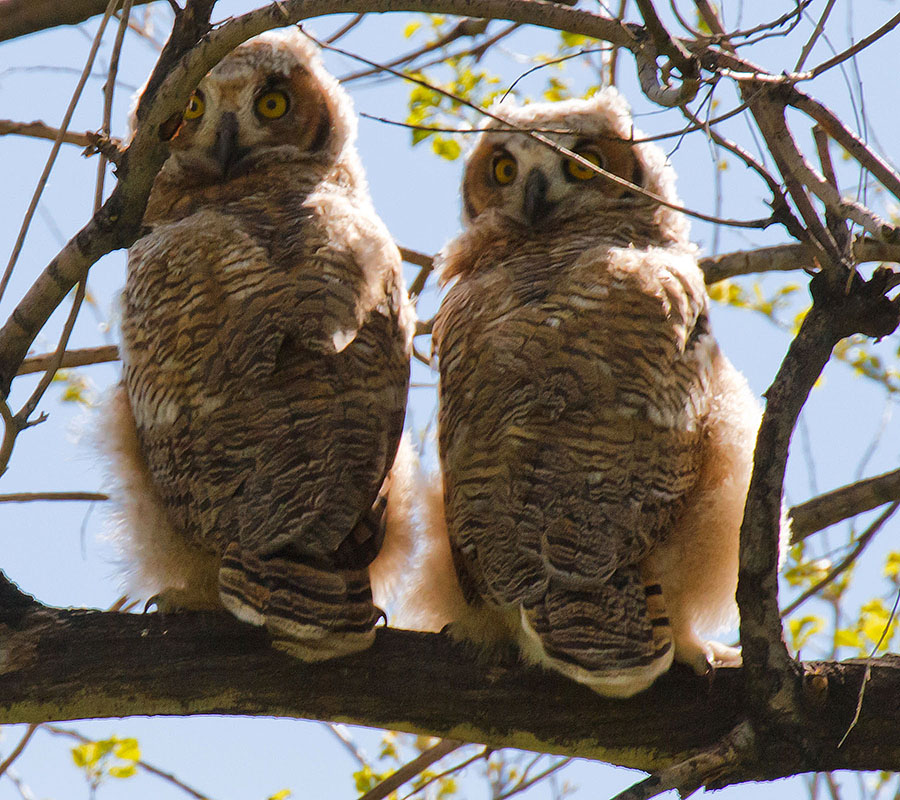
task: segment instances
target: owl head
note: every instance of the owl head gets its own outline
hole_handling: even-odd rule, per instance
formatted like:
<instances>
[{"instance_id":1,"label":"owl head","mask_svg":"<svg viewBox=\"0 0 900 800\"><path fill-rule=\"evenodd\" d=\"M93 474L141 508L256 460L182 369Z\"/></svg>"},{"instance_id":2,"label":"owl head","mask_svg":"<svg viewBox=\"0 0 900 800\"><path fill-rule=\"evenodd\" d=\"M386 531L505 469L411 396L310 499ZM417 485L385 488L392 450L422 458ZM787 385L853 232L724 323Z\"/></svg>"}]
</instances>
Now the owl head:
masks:
<instances>
[{"instance_id":1,"label":"owl head","mask_svg":"<svg viewBox=\"0 0 900 800\"><path fill-rule=\"evenodd\" d=\"M542 231L556 233L572 223L595 230L598 237L627 238L636 228L647 232L651 239L666 242L687 242L687 225L683 215L605 177L523 133L509 131L507 126L542 132L544 136L607 171L672 202L676 202L673 170L667 166L663 152L653 145L632 142L642 136L634 128L627 103L614 88L603 89L591 98L519 106L507 100L496 104L490 111L501 120L488 119L467 161L463 184L463 221L467 228L488 223L538 234Z\"/></svg>"},{"instance_id":2,"label":"owl head","mask_svg":"<svg viewBox=\"0 0 900 800\"><path fill-rule=\"evenodd\" d=\"M345 157L355 165L356 120L351 101L335 79L324 68L315 45L297 29L288 32L266 33L236 48L202 79L185 109L180 127L170 141L171 154L163 170L169 179L188 176L193 183L223 183L269 164L301 160L312 167L319 165L326 170Z\"/></svg>"}]
</instances>

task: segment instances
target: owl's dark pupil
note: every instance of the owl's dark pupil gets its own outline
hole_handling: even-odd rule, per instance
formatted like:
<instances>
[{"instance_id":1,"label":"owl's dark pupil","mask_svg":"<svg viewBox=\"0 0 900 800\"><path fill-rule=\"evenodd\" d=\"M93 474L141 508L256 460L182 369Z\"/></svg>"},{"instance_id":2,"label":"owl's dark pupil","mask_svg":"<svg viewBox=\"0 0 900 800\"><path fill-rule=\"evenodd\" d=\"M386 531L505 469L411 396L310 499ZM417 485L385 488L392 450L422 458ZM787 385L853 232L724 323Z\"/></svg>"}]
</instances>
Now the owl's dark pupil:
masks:
<instances>
[{"instance_id":1,"label":"owl's dark pupil","mask_svg":"<svg viewBox=\"0 0 900 800\"><path fill-rule=\"evenodd\" d=\"M277 104L275 100L273 99L269 99L266 103L266 107L270 110L274 110L275 109Z\"/></svg>"}]
</instances>

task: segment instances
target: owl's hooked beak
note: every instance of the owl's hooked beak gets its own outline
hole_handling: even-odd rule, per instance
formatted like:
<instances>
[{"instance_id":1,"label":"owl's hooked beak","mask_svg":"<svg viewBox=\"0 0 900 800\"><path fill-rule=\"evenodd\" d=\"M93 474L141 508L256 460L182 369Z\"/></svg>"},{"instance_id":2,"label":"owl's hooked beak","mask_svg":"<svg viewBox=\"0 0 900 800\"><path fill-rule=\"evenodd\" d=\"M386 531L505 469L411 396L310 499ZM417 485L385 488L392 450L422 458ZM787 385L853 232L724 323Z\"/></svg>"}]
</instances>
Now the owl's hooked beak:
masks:
<instances>
[{"instance_id":1,"label":"owl's hooked beak","mask_svg":"<svg viewBox=\"0 0 900 800\"><path fill-rule=\"evenodd\" d=\"M535 168L530 171L525 182L523 210L527 222L533 226L539 225L550 212L555 204L548 201L547 194L549 187L549 183L543 172L539 168Z\"/></svg>"},{"instance_id":2,"label":"owl's hooked beak","mask_svg":"<svg viewBox=\"0 0 900 800\"><path fill-rule=\"evenodd\" d=\"M215 134L215 141L211 151L211 155L221 167L223 176L228 177L233 168L248 151L248 148L239 146L239 124L236 114L232 112L223 112Z\"/></svg>"}]
</instances>

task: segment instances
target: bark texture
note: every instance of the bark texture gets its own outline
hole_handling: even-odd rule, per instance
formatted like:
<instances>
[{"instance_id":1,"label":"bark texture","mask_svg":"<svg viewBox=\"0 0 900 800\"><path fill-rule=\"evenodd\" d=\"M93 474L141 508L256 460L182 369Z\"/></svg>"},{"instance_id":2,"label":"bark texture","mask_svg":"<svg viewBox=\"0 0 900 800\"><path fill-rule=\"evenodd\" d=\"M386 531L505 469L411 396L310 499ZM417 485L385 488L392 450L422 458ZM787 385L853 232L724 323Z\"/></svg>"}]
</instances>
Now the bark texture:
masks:
<instances>
[{"instance_id":1,"label":"bark texture","mask_svg":"<svg viewBox=\"0 0 900 800\"><path fill-rule=\"evenodd\" d=\"M357 656L317 665L307 665L271 648L267 635L222 613L157 614L141 615L50 608L35 602L7 583L0 595L0 724L137 715L233 714L296 717L360 724L483 743L597 759L654 772L708 750L748 717L742 670L722 669L710 680L679 670L664 675L651 690L626 701L605 699L561 677L514 663L484 663L441 635L380 629L373 649ZM796 761L797 747L784 747L785 758L771 758L778 742L767 743L765 761L750 757L734 765L720 782L767 779L812 770L900 770L900 657L888 656L872 661L859 720L841 748L836 747L853 720L866 667L864 662L805 664L804 697L815 722L800 728L807 760Z\"/></svg>"}]
</instances>

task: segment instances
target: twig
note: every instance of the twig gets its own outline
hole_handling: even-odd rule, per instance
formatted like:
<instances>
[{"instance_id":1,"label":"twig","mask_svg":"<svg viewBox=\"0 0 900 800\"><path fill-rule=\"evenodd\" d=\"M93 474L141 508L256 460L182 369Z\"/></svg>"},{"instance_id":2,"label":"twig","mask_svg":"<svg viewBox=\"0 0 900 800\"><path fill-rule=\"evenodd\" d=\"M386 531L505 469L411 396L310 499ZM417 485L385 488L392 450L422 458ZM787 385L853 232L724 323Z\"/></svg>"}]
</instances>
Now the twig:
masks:
<instances>
[{"instance_id":1,"label":"twig","mask_svg":"<svg viewBox=\"0 0 900 800\"><path fill-rule=\"evenodd\" d=\"M61 142L76 145L83 147L91 147L94 143L94 137L88 133L62 132L58 129L47 125L41 121L35 121L28 123L2 119L0 123L0 136L7 135L18 135L36 138L55 140L61 136Z\"/></svg>"},{"instance_id":2,"label":"twig","mask_svg":"<svg viewBox=\"0 0 900 800\"><path fill-rule=\"evenodd\" d=\"M476 761L484 759L490 756L493 751L489 748L485 747L479 752L462 762L454 766L434 775L426 781L404 796L401 800L408 800L432 784L448 776L461 771Z\"/></svg>"},{"instance_id":3,"label":"twig","mask_svg":"<svg viewBox=\"0 0 900 800\"><path fill-rule=\"evenodd\" d=\"M12 764L14 763L24 750L36 731L41 726L37 723L33 723L28 725L25 733L6 759L0 765L0 778L4 775Z\"/></svg>"},{"instance_id":4,"label":"twig","mask_svg":"<svg viewBox=\"0 0 900 800\"><path fill-rule=\"evenodd\" d=\"M117 361L120 357L118 347L114 344L74 350L66 350L58 368L70 368ZM26 358L17 371L16 376L45 371L56 353L44 353Z\"/></svg>"},{"instance_id":5,"label":"twig","mask_svg":"<svg viewBox=\"0 0 900 800\"><path fill-rule=\"evenodd\" d=\"M357 13L344 25L329 36L325 41L330 44L334 43L342 38L354 28L362 22L365 16L365 13Z\"/></svg>"},{"instance_id":6,"label":"twig","mask_svg":"<svg viewBox=\"0 0 900 800\"><path fill-rule=\"evenodd\" d=\"M882 513L859 537L850 553L837 564L819 581L805 591L787 606L781 610L781 616L786 617L809 599L831 583L852 565L884 525L894 514L900 506L900 501L896 501Z\"/></svg>"},{"instance_id":7,"label":"twig","mask_svg":"<svg viewBox=\"0 0 900 800\"><path fill-rule=\"evenodd\" d=\"M0 442L0 478L5 472L13 450L16 438L21 428L17 420L11 411L5 399L0 398L0 417L4 424L4 432L2 442Z\"/></svg>"},{"instance_id":8,"label":"twig","mask_svg":"<svg viewBox=\"0 0 900 800\"><path fill-rule=\"evenodd\" d=\"M531 74L544 68L586 55L604 51L603 48L582 48L577 52L569 54L556 58L545 61L531 67L518 75L505 91L500 98L500 102L503 102L519 82Z\"/></svg>"},{"instance_id":9,"label":"twig","mask_svg":"<svg viewBox=\"0 0 900 800\"><path fill-rule=\"evenodd\" d=\"M900 176L879 156L870 149L864 141L846 127L837 116L822 104L793 86L785 98L789 105L803 112L813 119L852 157L865 169L869 172L890 192L900 200Z\"/></svg>"},{"instance_id":10,"label":"twig","mask_svg":"<svg viewBox=\"0 0 900 800\"><path fill-rule=\"evenodd\" d=\"M165 771L140 759L134 762L142 769L170 783L198 800L209 800L209 796L193 788L171 773ZM86 744L96 741L73 730L49 724L44 726L45 730L54 735L67 737Z\"/></svg>"},{"instance_id":11,"label":"twig","mask_svg":"<svg viewBox=\"0 0 900 800\"><path fill-rule=\"evenodd\" d=\"M420 270L416 277L413 281L408 290L410 298L416 298L423 290L426 282L434 267L434 257L416 251L412 251L401 247L400 250L404 261L419 266Z\"/></svg>"},{"instance_id":12,"label":"twig","mask_svg":"<svg viewBox=\"0 0 900 800\"><path fill-rule=\"evenodd\" d=\"M53 167L65 134L92 68L107 22L119 0L109 0L105 12L93 41L84 67L60 126L59 133L54 143L27 210L7 265L0 283L0 299L2 299L18 258L42 193Z\"/></svg>"},{"instance_id":13,"label":"twig","mask_svg":"<svg viewBox=\"0 0 900 800\"><path fill-rule=\"evenodd\" d=\"M815 77L821 74L827 70L851 58L868 47L875 41L888 33L900 24L900 14L897 14L882 26L872 33L860 40L850 47L819 65L810 70L810 74Z\"/></svg>"},{"instance_id":14,"label":"twig","mask_svg":"<svg viewBox=\"0 0 900 800\"><path fill-rule=\"evenodd\" d=\"M774 222L771 218L744 221L719 218L688 209L681 205L673 203L602 168L535 131L510 125L524 135L530 136L552 150L576 162L612 182L659 204L704 221L733 227L758 229L767 227ZM309 38L324 49L330 50L382 70L399 78L429 89L504 125L510 126L508 121L486 109L438 86L416 77L379 64L354 53L320 42L304 31Z\"/></svg>"},{"instance_id":15,"label":"twig","mask_svg":"<svg viewBox=\"0 0 900 800\"><path fill-rule=\"evenodd\" d=\"M393 67L409 63L428 53L446 46L456 40L468 36L474 37L484 32L490 20L465 17L457 22L451 30L436 39L409 53L400 56L388 62L385 66ZM377 65L369 69L344 76L339 79L341 83L348 83L383 71ZM325 44L332 44L326 40Z\"/></svg>"},{"instance_id":16,"label":"twig","mask_svg":"<svg viewBox=\"0 0 900 800\"><path fill-rule=\"evenodd\" d=\"M789 513L791 520L791 544L799 542L816 532L849 518L870 510L886 503L900 500L900 470L897 470L851 484L821 495L792 508Z\"/></svg>"},{"instance_id":17,"label":"twig","mask_svg":"<svg viewBox=\"0 0 900 800\"><path fill-rule=\"evenodd\" d=\"M517 794L518 794L562 769L575 759L567 756L529 779L521 782L509 791L498 796L495 800L507 800Z\"/></svg>"},{"instance_id":18,"label":"twig","mask_svg":"<svg viewBox=\"0 0 900 800\"><path fill-rule=\"evenodd\" d=\"M610 86L617 86L617 71L618 59L621 48L618 46L613 46L611 50L608 65L608 81ZM628 0L619 0L619 5L616 17L620 22L623 20L627 6Z\"/></svg>"},{"instance_id":19,"label":"twig","mask_svg":"<svg viewBox=\"0 0 900 800\"><path fill-rule=\"evenodd\" d=\"M700 787L721 778L732 768L741 763L755 746L755 736L749 723L745 721L738 725L715 746L688 759L658 772L616 795L612 800L647 800L671 789L677 789L680 795L685 796Z\"/></svg>"},{"instance_id":20,"label":"twig","mask_svg":"<svg viewBox=\"0 0 900 800\"><path fill-rule=\"evenodd\" d=\"M360 765L364 767L369 765L369 761L352 739L346 732L343 725L336 723L329 722L324 725L332 734L353 757Z\"/></svg>"},{"instance_id":21,"label":"twig","mask_svg":"<svg viewBox=\"0 0 900 800\"><path fill-rule=\"evenodd\" d=\"M50 492L28 493L18 493L0 494L0 503L14 502L18 503L25 502L50 501L105 501L110 499L108 494L93 492L76 492Z\"/></svg>"},{"instance_id":22,"label":"twig","mask_svg":"<svg viewBox=\"0 0 900 800\"><path fill-rule=\"evenodd\" d=\"M837 747L839 748L843 745L847 738L858 722L861 712L866 687L871 677L871 662L867 663L861 684L854 716L848 728L838 743ZM874 657L882 643L898 610L898 605L900 605L900 590L898 590L892 609L887 622L878 641L873 648L870 654L869 658Z\"/></svg>"},{"instance_id":23,"label":"twig","mask_svg":"<svg viewBox=\"0 0 900 800\"><path fill-rule=\"evenodd\" d=\"M56 0L0 0L0 41L9 40L58 26L79 24L89 18L104 13L105 0L67 0L63 2ZM138 4L148 3L152 0L134 0Z\"/></svg>"},{"instance_id":24,"label":"twig","mask_svg":"<svg viewBox=\"0 0 900 800\"><path fill-rule=\"evenodd\" d=\"M130 16L133 0L124 0L119 21L119 25L114 43L106 81L103 88L104 102L101 133L108 137L110 133L113 98L121 51ZM94 214L98 211L102 204L105 175L108 160L105 154L101 153L98 163L97 177L94 204Z\"/></svg>"},{"instance_id":25,"label":"twig","mask_svg":"<svg viewBox=\"0 0 900 800\"><path fill-rule=\"evenodd\" d=\"M400 768L363 795L357 800L382 800L390 795L394 791L408 781L414 778L429 766L460 747L464 746L465 742L449 739L443 739L435 745L422 753L417 757Z\"/></svg>"},{"instance_id":26,"label":"twig","mask_svg":"<svg viewBox=\"0 0 900 800\"><path fill-rule=\"evenodd\" d=\"M809 54L823 32L826 21L832 10L835 4L836 0L828 0L828 1L810 37L802 49L800 56L794 68L794 72L799 72L802 68Z\"/></svg>"},{"instance_id":27,"label":"twig","mask_svg":"<svg viewBox=\"0 0 900 800\"><path fill-rule=\"evenodd\" d=\"M67 344L73 329L85 295L86 280L82 280L78 284L71 308L60 337L57 349L48 361L44 374L29 398L15 416L22 427L26 426L29 418L52 381L63 360Z\"/></svg>"}]
</instances>

